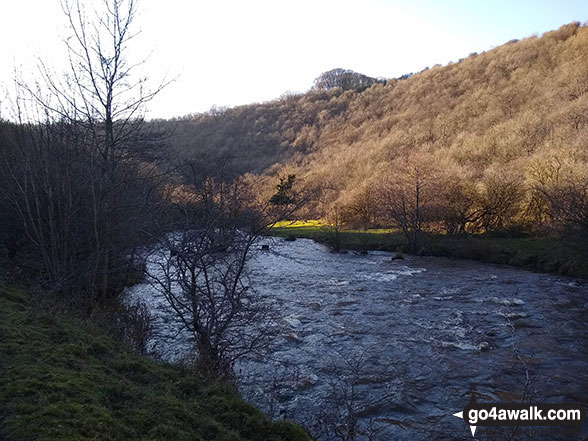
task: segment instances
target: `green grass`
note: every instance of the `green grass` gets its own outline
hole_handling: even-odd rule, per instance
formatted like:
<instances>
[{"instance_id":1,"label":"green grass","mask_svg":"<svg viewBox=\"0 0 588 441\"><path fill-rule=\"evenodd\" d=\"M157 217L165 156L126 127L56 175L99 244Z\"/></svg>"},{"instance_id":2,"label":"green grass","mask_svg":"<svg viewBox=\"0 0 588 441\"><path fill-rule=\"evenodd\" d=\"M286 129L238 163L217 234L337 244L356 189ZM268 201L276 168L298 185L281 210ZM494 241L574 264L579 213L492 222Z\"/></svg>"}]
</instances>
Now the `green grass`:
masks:
<instances>
[{"instance_id":1,"label":"green grass","mask_svg":"<svg viewBox=\"0 0 588 441\"><path fill-rule=\"evenodd\" d=\"M346 249L361 250L381 250L396 251L403 243L403 238L401 234L390 229L370 229L368 230L343 230L339 231L339 240L342 248ZM304 238L310 238L322 243L332 246L335 244L336 236L333 228L326 223L319 221L283 221L275 225L269 233L274 236Z\"/></svg>"},{"instance_id":2,"label":"green grass","mask_svg":"<svg viewBox=\"0 0 588 441\"><path fill-rule=\"evenodd\" d=\"M30 306L26 291L0 285L0 439L8 441L31 440L69 440L74 441L97 440L305 440L310 439L301 428L287 422L272 422L253 406L244 402L230 385L207 381L180 367L155 362L129 351L100 331L72 318L40 311Z\"/></svg>"},{"instance_id":3,"label":"green grass","mask_svg":"<svg viewBox=\"0 0 588 441\"><path fill-rule=\"evenodd\" d=\"M432 255L469 258L488 262L511 265L536 271L588 278L588 254L585 247L573 240L547 236L509 237L494 237L489 235L459 237L437 236L433 242L431 249Z\"/></svg>"},{"instance_id":4,"label":"green grass","mask_svg":"<svg viewBox=\"0 0 588 441\"><path fill-rule=\"evenodd\" d=\"M461 236L450 236L439 234L427 234L425 250L429 255L472 259L492 263L506 264L536 271L588 278L588 247L577 242L574 238L568 239L551 236L530 236L502 237L490 234ZM342 230L338 232L339 248L357 250L377 250L396 251L404 249L405 241L401 232L388 229L369 229L365 231L357 230ZM333 228L327 224L316 221L306 221L302 222L282 222L270 231L273 236L309 238L334 247L337 239Z\"/></svg>"}]
</instances>

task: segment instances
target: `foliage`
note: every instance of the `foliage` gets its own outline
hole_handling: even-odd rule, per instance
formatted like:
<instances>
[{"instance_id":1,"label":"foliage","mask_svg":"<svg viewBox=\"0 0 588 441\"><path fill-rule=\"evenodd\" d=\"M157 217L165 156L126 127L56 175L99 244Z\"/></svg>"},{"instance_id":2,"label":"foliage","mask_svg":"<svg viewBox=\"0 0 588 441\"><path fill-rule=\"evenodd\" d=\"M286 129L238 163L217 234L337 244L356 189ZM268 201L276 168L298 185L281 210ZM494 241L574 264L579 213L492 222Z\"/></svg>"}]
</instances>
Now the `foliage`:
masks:
<instances>
[{"instance_id":1,"label":"foliage","mask_svg":"<svg viewBox=\"0 0 588 441\"><path fill-rule=\"evenodd\" d=\"M340 68L335 68L320 75L315 79L313 88L319 90L327 90L335 88L340 88L343 90L357 90L362 91L378 81L378 80L353 71Z\"/></svg>"},{"instance_id":2,"label":"foliage","mask_svg":"<svg viewBox=\"0 0 588 441\"><path fill-rule=\"evenodd\" d=\"M289 194L291 193L295 178L295 174L290 174L285 178L280 178L280 182L277 186L277 191L269 200L270 204L277 205L285 205L292 204L295 202Z\"/></svg>"},{"instance_id":3,"label":"foliage","mask_svg":"<svg viewBox=\"0 0 588 441\"><path fill-rule=\"evenodd\" d=\"M520 226L530 231L575 228L582 232L584 179L577 170L587 167L588 160L582 155L588 134L588 27L572 23L539 37L531 37L504 45L445 66L436 66L413 75L374 84L364 89L316 88L304 94L287 96L275 101L212 112L176 122L179 155L192 155L214 150L233 153L243 171L275 176L295 174L305 185L316 189L316 195L301 216L313 218L327 217L336 206L349 225L366 228L395 221L373 208L383 204L374 197L386 177L393 179L397 163L419 156L435 166L431 169L436 181L424 228L428 231L444 230L452 235L488 232ZM549 165L549 161L560 161L567 177L546 187L548 170L539 171L537 164Z\"/></svg>"}]
</instances>

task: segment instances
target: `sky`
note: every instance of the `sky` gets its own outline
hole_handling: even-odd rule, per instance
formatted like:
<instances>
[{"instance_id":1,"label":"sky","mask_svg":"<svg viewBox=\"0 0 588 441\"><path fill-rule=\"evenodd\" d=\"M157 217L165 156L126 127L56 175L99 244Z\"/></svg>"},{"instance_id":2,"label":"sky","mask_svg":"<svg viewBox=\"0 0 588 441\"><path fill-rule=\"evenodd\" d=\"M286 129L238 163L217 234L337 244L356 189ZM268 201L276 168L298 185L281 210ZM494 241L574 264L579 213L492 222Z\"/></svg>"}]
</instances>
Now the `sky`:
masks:
<instances>
[{"instance_id":1,"label":"sky","mask_svg":"<svg viewBox=\"0 0 588 441\"><path fill-rule=\"evenodd\" d=\"M372 77L392 78L438 64L444 65L475 52L483 52L513 39L519 39L552 30L572 21L588 22L588 0L446 0L208 0L138 0L139 13L134 24L136 31L140 31L128 55L131 60L147 59L142 69L153 85L164 79L173 81L147 106L147 118L172 118L209 110L212 106L221 107L268 101L290 92L303 92L309 89L318 75L336 67L350 69ZM64 40L69 34L59 0L2 0L0 19L0 116L8 114L10 105L5 93L12 90L15 69L25 73L26 78L35 78L39 58L56 72L65 70ZM85 0L96 3L102 0Z\"/></svg>"}]
</instances>

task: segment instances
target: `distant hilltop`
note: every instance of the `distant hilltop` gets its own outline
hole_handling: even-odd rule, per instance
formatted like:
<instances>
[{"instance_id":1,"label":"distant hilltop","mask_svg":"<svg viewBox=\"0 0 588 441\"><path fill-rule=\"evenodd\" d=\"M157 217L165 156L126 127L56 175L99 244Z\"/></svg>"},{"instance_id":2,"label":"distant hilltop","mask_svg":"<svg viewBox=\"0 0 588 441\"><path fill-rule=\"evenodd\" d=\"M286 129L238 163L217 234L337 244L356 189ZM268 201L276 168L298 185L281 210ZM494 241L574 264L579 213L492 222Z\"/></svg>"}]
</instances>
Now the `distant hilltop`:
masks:
<instances>
[{"instance_id":1,"label":"distant hilltop","mask_svg":"<svg viewBox=\"0 0 588 441\"><path fill-rule=\"evenodd\" d=\"M424 172L435 176L435 186L444 196L436 202L440 211L451 212L452 216L469 218L469 211L483 210L487 217L453 227L481 231L511 226L549 223L565 211L565 207L550 206L550 198L562 182L548 182L557 164L561 164L560 178L583 182L586 168L586 141L588 137L588 28L575 22L543 35L515 40L483 53L473 53L457 62L388 80L370 78L344 69L335 69L318 77L314 88L303 94L290 94L273 101L213 111L174 122L175 130L171 142L181 157L231 158L237 171L272 176L296 175L299 183L316 187L317 197L307 208L309 217L321 217L335 209L343 211L354 224L362 224L361 213L371 210L370 193L389 177L401 175L411 161L419 161Z\"/></svg>"}]
</instances>

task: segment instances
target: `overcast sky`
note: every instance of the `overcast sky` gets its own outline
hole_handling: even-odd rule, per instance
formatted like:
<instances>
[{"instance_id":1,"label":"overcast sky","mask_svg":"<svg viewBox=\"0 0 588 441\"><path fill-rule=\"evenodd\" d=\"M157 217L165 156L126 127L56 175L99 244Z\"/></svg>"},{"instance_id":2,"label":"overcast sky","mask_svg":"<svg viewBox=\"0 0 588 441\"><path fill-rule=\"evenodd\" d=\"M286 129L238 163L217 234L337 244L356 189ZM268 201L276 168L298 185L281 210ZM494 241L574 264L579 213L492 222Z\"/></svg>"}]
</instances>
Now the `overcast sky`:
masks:
<instances>
[{"instance_id":1,"label":"overcast sky","mask_svg":"<svg viewBox=\"0 0 588 441\"><path fill-rule=\"evenodd\" d=\"M229 106L271 100L288 91L306 92L320 73L336 67L351 69L369 76L391 78L429 66L455 61L473 52L482 52L512 39L543 33L575 20L582 22L588 21L588 0L495 0L491 1L391 0L217 0L139 0L139 17L135 25L141 32L131 56L138 58L150 53L144 72L152 79L177 78L149 106L148 118L170 117L205 111L214 106ZM1 7L0 22L0 82L9 89L15 66L32 76L37 57L47 60L57 70L63 69L63 39L68 34L59 0L4 0ZM7 113L7 103L4 98L0 111Z\"/></svg>"}]
</instances>

